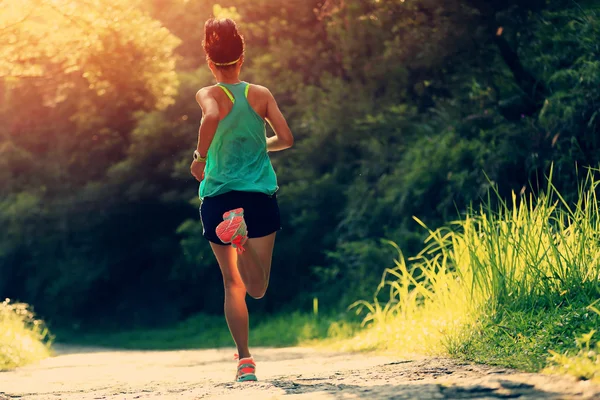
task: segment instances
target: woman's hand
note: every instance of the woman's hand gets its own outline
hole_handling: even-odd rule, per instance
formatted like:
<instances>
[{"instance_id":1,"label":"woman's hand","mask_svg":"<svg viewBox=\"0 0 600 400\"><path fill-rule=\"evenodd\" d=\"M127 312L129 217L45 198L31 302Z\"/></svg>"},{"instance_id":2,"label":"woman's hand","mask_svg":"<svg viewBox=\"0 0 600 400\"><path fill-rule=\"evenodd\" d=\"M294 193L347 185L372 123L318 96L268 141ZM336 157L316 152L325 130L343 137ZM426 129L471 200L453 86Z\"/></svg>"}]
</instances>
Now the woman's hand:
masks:
<instances>
[{"instance_id":1,"label":"woman's hand","mask_svg":"<svg viewBox=\"0 0 600 400\"><path fill-rule=\"evenodd\" d=\"M195 177L198 182L202 182L204 178L204 172L206 163L204 162L200 162L192 161L192 163L190 167L191 174Z\"/></svg>"}]
</instances>

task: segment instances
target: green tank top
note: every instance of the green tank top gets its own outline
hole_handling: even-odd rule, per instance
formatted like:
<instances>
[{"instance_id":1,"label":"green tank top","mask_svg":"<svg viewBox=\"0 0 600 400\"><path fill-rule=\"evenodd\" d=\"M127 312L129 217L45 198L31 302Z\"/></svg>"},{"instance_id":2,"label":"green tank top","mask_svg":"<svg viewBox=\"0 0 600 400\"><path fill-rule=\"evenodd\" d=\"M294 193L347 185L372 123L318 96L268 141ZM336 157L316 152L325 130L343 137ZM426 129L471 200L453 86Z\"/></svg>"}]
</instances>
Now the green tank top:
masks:
<instances>
[{"instance_id":1,"label":"green tank top","mask_svg":"<svg viewBox=\"0 0 600 400\"><path fill-rule=\"evenodd\" d=\"M274 194L278 189L276 175L267 152L265 121L256 113L247 100L249 84L243 81L237 84L218 83L233 103L233 107L228 115L220 121L216 132L208 151L204 178L200 185L199 192L199 198L212 197L231 191L261 192L270 195Z\"/></svg>"}]
</instances>

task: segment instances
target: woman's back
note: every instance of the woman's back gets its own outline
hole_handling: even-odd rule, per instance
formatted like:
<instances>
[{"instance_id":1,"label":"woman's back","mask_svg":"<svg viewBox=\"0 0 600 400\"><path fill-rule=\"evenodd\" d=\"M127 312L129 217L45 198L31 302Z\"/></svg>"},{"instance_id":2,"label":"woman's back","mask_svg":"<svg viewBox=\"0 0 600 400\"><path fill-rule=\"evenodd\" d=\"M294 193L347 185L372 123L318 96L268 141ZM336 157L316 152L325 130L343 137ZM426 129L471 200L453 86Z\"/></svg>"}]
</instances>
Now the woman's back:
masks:
<instances>
[{"instance_id":1,"label":"woman's back","mask_svg":"<svg viewBox=\"0 0 600 400\"><path fill-rule=\"evenodd\" d=\"M248 102L251 107L264 121L267 116L267 109L269 97L269 93L268 89L260 85L248 84L248 92L246 97ZM246 82L241 82L238 84L226 84L224 83L215 85L208 88L218 103L220 118L222 120L229 114L233 107L233 103L225 91L222 90L221 85L229 88L229 87L241 84L246 84Z\"/></svg>"},{"instance_id":2,"label":"woman's back","mask_svg":"<svg viewBox=\"0 0 600 400\"><path fill-rule=\"evenodd\" d=\"M218 195L230 191L239 191L258 192L271 195L278 189L276 176L267 153L265 122L268 104L268 98L261 92L266 89L260 87L252 86L245 82L241 82L234 84L221 83L210 88L219 107L220 121L211 146L208 152L204 179L200 187L200 198Z\"/></svg>"}]
</instances>

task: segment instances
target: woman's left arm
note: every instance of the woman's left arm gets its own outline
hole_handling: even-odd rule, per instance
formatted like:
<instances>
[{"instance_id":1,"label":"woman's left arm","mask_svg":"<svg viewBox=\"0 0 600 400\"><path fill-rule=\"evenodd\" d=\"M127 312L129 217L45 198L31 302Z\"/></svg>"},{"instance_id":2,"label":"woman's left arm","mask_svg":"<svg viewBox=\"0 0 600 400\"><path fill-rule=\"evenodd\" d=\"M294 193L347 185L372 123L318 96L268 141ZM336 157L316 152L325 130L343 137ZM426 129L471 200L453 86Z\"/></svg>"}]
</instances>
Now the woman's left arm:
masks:
<instances>
[{"instance_id":1,"label":"woman's left arm","mask_svg":"<svg viewBox=\"0 0 600 400\"><path fill-rule=\"evenodd\" d=\"M197 147L196 149L202 159L206 158L208 151L218 127L220 119L218 104L210 87L199 90L196 95L196 99L202 110L203 114L199 130ZM204 177L205 161L200 162L193 160L190 169L193 175L200 183Z\"/></svg>"}]
</instances>

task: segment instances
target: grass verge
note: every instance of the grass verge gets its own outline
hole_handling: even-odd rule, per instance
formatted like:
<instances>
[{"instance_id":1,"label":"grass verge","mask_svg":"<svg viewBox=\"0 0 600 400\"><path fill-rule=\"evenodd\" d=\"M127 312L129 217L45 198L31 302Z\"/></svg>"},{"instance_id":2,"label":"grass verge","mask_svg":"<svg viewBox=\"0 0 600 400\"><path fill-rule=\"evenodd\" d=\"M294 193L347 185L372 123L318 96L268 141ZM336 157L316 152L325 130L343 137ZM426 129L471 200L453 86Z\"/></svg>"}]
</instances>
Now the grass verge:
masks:
<instances>
[{"instance_id":1,"label":"grass verge","mask_svg":"<svg viewBox=\"0 0 600 400\"><path fill-rule=\"evenodd\" d=\"M359 313L366 313L364 323L368 327L351 340L338 342L338 347L350 350L374 349L405 353L445 354L479 362L508 366L531 371L541 370L570 373L582 378L597 379L600 366L595 330L600 326L600 318L593 305L600 296L600 211L596 195L598 184L591 170L581 187L577 204L568 204L550 182L548 191L537 198L518 198L513 194L512 205L499 201L499 207L492 208L492 198L476 212L471 210L464 219L430 233L424 249L417 257L405 260L400 251L396 267L386 270L373 301L359 301L352 306Z\"/></svg>"},{"instance_id":2,"label":"grass verge","mask_svg":"<svg viewBox=\"0 0 600 400\"><path fill-rule=\"evenodd\" d=\"M44 359L50 355L50 336L42 321L36 319L33 313L26 304L18 303L11 303L8 299L0 304L0 371L5 371L34 362Z\"/></svg>"}]
</instances>

